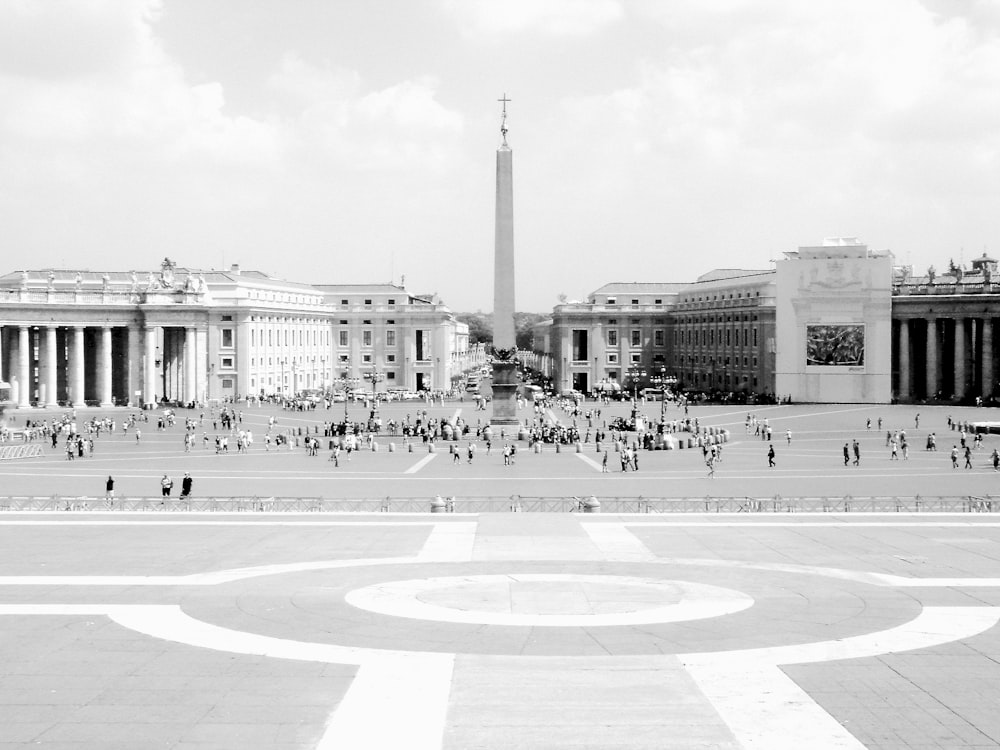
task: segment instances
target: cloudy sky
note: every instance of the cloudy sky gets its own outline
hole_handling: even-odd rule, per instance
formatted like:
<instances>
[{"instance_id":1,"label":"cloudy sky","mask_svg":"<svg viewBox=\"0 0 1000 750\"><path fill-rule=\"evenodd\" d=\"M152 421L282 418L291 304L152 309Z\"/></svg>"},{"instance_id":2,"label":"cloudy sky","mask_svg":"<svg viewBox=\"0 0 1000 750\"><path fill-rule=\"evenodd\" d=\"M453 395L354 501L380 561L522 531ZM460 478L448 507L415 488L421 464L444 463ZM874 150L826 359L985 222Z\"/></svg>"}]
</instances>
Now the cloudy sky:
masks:
<instances>
[{"instance_id":1,"label":"cloudy sky","mask_svg":"<svg viewBox=\"0 0 1000 750\"><path fill-rule=\"evenodd\" d=\"M563 293L573 300L610 281L689 281L713 267L765 268L783 252L833 236L856 236L920 270L1000 251L1000 5L992 0L286 0L6 0L0 4L0 228L5 272L29 268L149 269L167 255L185 267L220 268L235 262L293 280L338 283L400 281L412 292L438 292L455 311L491 310L495 149L499 142L499 97L507 92L514 167L518 310L546 312Z\"/></svg>"}]
</instances>

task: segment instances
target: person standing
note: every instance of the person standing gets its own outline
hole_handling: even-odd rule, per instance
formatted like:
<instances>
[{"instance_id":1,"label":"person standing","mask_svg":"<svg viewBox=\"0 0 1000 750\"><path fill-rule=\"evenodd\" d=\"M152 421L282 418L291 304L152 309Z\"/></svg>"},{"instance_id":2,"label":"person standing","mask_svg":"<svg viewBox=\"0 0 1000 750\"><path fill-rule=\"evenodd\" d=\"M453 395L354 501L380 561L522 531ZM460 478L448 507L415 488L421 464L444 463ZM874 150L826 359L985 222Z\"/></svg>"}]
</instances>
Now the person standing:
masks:
<instances>
[{"instance_id":1,"label":"person standing","mask_svg":"<svg viewBox=\"0 0 1000 750\"><path fill-rule=\"evenodd\" d=\"M775 465L775 451L772 443L771 445L770 443L769 448L767 455L769 467L773 468Z\"/></svg>"},{"instance_id":2,"label":"person standing","mask_svg":"<svg viewBox=\"0 0 1000 750\"><path fill-rule=\"evenodd\" d=\"M970 447L966 444L964 454L965 462L964 469L972 469L972 465L971 460L972 452Z\"/></svg>"},{"instance_id":3,"label":"person standing","mask_svg":"<svg viewBox=\"0 0 1000 750\"><path fill-rule=\"evenodd\" d=\"M193 480L189 472L185 472L184 478L182 480L181 497L186 498L190 496L193 484Z\"/></svg>"},{"instance_id":4,"label":"person standing","mask_svg":"<svg viewBox=\"0 0 1000 750\"><path fill-rule=\"evenodd\" d=\"M1000 468L1000 451L995 448L991 455L993 467L995 472Z\"/></svg>"},{"instance_id":5,"label":"person standing","mask_svg":"<svg viewBox=\"0 0 1000 750\"><path fill-rule=\"evenodd\" d=\"M172 478L165 474L161 480L161 492L163 497L166 497L170 496L173 484Z\"/></svg>"},{"instance_id":6,"label":"person standing","mask_svg":"<svg viewBox=\"0 0 1000 750\"><path fill-rule=\"evenodd\" d=\"M114 487L115 481L111 475L109 475L106 481L106 499L114 499Z\"/></svg>"},{"instance_id":7,"label":"person standing","mask_svg":"<svg viewBox=\"0 0 1000 750\"><path fill-rule=\"evenodd\" d=\"M608 466L608 452L606 449L603 454L602 461L602 473L609 473Z\"/></svg>"},{"instance_id":8,"label":"person standing","mask_svg":"<svg viewBox=\"0 0 1000 750\"><path fill-rule=\"evenodd\" d=\"M957 446L953 444L953 447L951 451L950 456L952 464L952 468L954 469L958 468L958 450Z\"/></svg>"}]
</instances>

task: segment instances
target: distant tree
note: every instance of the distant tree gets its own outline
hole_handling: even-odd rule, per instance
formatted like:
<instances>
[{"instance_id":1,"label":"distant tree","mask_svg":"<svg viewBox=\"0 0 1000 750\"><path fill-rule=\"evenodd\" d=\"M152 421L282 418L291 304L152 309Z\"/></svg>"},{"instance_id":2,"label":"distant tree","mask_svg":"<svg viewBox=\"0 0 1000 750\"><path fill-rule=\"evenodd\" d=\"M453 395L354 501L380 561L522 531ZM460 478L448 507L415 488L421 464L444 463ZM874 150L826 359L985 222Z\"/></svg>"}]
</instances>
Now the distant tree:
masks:
<instances>
[{"instance_id":1,"label":"distant tree","mask_svg":"<svg viewBox=\"0 0 1000 750\"><path fill-rule=\"evenodd\" d=\"M456 313L456 319L469 325L469 336L471 345L479 343L491 344L493 340L493 317L492 313L475 312L477 313ZM540 321L548 316L544 314L534 313L516 313L514 314L515 334L515 342L518 349L532 350L532 329Z\"/></svg>"},{"instance_id":2,"label":"distant tree","mask_svg":"<svg viewBox=\"0 0 1000 750\"><path fill-rule=\"evenodd\" d=\"M456 319L469 325L469 340L471 346L480 343L491 344L493 340L493 331L492 314L479 312L475 313L460 313L456 314Z\"/></svg>"}]
</instances>

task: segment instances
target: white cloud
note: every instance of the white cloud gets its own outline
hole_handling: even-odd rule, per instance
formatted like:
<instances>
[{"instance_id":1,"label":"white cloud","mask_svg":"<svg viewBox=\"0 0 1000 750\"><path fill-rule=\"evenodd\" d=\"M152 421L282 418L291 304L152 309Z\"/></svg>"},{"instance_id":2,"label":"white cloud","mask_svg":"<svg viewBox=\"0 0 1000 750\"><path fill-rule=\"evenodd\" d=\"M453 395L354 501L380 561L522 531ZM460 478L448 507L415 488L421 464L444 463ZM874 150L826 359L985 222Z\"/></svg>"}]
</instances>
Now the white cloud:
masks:
<instances>
[{"instance_id":1,"label":"white cloud","mask_svg":"<svg viewBox=\"0 0 1000 750\"><path fill-rule=\"evenodd\" d=\"M506 34L525 31L558 36L581 36L591 34L621 19L624 14L620 0L505 0L501 3L494 0L444 0L444 7L455 15L467 33L480 34Z\"/></svg>"}]
</instances>

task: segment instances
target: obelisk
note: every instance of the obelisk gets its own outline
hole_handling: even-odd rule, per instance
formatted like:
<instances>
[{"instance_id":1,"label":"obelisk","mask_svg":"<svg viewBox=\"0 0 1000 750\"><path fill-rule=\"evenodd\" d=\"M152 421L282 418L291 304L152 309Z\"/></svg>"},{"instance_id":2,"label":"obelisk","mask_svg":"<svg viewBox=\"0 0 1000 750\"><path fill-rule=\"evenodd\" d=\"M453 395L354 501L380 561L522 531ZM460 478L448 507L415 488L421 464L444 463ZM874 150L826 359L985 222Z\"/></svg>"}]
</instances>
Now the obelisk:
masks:
<instances>
[{"instance_id":1,"label":"obelisk","mask_svg":"<svg viewBox=\"0 0 1000 750\"><path fill-rule=\"evenodd\" d=\"M514 319L515 303L514 272L512 159L512 152L506 141L506 103L510 101L504 93L501 126L502 143L497 151L496 164L495 253L494 273L493 370L492 399L493 410L491 425L518 425L516 409L517 401L518 373Z\"/></svg>"}]
</instances>

